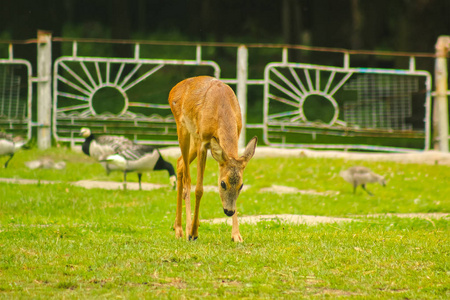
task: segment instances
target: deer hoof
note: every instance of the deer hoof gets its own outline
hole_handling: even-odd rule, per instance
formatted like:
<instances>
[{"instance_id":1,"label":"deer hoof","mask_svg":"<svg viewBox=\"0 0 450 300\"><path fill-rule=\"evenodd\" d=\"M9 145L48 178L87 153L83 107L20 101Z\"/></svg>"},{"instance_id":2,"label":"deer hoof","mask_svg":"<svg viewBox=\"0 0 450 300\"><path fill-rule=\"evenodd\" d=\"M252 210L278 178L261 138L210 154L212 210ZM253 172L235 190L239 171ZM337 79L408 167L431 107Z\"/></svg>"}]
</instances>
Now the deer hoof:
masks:
<instances>
[{"instance_id":1,"label":"deer hoof","mask_svg":"<svg viewBox=\"0 0 450 300\"><path fill-rule=\"evenodd\" d=\"M182 238L183 236L183 230L180 228L175 227L174 229L176 234L177 239L178 238Z\"/></svg>"},{"instance_id":2,"label":"deer hoof","mask_svg":"<svg viewBox=\"0 0 450 300\"><path fill-rule=\"evenodd\" d=\"M239 233L238 235L232 236L231 240L234 242L243 242L243 239L241 235Z\"/></svg>"},{"instance_id":3,"label":"deer hoof","mask_svg":"<svg viewBox=\"0 0 450 300\"><path fill-rule=\"evenodd\" d=\"M189 236L189 241L193 240L194 241L198 239L198 236L192 237L190 234Z\"/></svg>"}]
</instances>

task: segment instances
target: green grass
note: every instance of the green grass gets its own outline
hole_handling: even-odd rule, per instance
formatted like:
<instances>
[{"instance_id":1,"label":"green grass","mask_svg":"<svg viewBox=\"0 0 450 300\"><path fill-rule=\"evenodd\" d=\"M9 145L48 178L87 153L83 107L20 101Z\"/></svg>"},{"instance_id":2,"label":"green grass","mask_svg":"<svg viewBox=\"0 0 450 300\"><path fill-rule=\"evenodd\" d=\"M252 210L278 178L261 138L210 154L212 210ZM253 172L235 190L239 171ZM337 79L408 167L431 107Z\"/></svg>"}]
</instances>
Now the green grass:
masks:
<instances>
[{"instance_id":1,"label":"green grass","mask_svg":"<svg viewBox=\"0 0 450 300\"><path fill-rule=\"evenodd\" d=\"M176 239L172 228L176 205L176 192L169 189L168 175L163 172L155 172L143 180L167 185L167 187L151 191L133 191L89 189L72 186L68 182L86 179L121 181L121 173L113 173L108 178L100 166L82 154L56 148L45 152L34 150L18 152L7 169L0 169L0 177L56 180L62 183L52 185L40 184L23 185L0 183L0 298L190 298L307 298L444 299L450 297L450 219L359 218L354 216L378 213L450 212L449 166L380 162L356 162L337 159L289 158L253 158L245 172L245 183L249 188L238 198L239 215L284 214L303 214L357 218L356 222L327 224L314 226L284 224L277 221L261 222L256 225L240 224L240 230L245 243L237 244L230 241L231 227L225 224L215 225L202 223L199 229L199 239L194 242ZM368 166L378 173L387 175L388 183L386 188L376 185L367 186L376 195L370 198L361 189L353 196L352 187L336 175L340 170L356 163ZM201 210L201 219L224 217L218 193L204 192ZM28 170L23 163L44 155L67 161L66 170ZM289 186L304 190L329 191L338 192L329 196L263 193L259 190L273 184ZM217 165L212 159L207 162L205 185L217 185ZM129 181L136 181L138 176L128 175ZM191 173L195 179L195 167ZM176 159L168 158L174 164Z\"/></svg>"}]
</instances>

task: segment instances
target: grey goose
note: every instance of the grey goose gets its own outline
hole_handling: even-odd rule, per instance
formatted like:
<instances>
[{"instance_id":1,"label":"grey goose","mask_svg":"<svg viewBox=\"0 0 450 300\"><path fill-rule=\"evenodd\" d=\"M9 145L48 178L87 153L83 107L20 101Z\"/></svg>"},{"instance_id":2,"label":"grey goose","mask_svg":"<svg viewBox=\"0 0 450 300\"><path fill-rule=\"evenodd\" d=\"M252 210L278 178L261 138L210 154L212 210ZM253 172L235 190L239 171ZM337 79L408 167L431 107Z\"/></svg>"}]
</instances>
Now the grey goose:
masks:
<instances>
[{"instance_id":1,"label":"grey goose","mask_svg":"<svg viewBox=\"0 0 450 300\"><path fill-rule=\"evenodd\" d=\"M148 145L134 145L132 148L124 150L116 154L108 156L105 160L110 163L115 165L124 172L124 182L126 185L126 174L130 172L137 172L139 181L139 189L142 189L141 183L142 173L161 170L165 170L169 173L169 177L172 188L176 189L176 176L172 164L164 160L159 150L158 149Z\"/></svg>"},{"instance_id":2,"label":"grey goose","mask_svg":"<svg viewBox=\"0 0 450 300\"><path fill-rule=\"evenodd\" d=\"M353 166L346 170L340 172L340 176L346 181L353 185L353 193L355 193L358 186L361 186L370 196L374 195L366 189L366 183L375 183L377 182L383 186L387 185L386 184L384 176L382 176L373 172L368 168L361 166Z\"/></svg>"}]
</instances>

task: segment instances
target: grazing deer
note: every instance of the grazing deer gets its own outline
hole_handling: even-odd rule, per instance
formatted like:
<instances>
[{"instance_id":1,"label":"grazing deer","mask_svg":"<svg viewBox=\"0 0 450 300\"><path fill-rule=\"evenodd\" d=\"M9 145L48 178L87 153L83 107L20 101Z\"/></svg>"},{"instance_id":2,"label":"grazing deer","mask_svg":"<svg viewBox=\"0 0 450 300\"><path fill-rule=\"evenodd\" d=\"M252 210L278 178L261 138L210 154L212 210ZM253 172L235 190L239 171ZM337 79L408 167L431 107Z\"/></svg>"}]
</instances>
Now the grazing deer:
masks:
<instances>
[{"instance_id":1,"label":"grazing deer","mask_svg":"<svg viewBox=\"0 0 450 300\"><path fill-rule=\"evenodd\" d=\"M203 179L208 148L213 157L219 164L219 192L225 214L233 217L231 239L236 242L243 242L239 230L236 209L236 201L243 186L243 172L249 160L253 157L257 143L257 137L252 138L246 147L243 155L238 157L238 141L242 125L242 118L239 103L232 89L227 85L212 77L201 76L186 79L180 82L169 93L169 103L177 125L177 131L181 155L177 163L177 204L175 226L176 237L183 238L182 219L182 200L184 199L186 207L186 230L189 240L196 240L198 236L200 202L203 194ZM195 193L196 200L195 205L194 218L191 222L190 190L191 186L190 164L197 156L197 179Z\"/></svg>"}]
</instances>

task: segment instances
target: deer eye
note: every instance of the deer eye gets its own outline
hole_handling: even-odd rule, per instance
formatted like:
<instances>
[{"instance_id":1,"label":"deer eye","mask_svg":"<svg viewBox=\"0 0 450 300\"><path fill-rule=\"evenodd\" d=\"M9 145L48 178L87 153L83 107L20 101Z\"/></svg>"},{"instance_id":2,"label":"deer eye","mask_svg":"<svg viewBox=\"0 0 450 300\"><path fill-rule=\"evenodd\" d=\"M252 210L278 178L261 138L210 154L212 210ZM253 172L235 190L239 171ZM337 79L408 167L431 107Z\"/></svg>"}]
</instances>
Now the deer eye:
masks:
<instances>
[{"instance_id":1,"label":"deer eye","mask_svg":"<svg viewBox=\"0 0 450 300\"><path fill-rule=\"evenodd\" d=\"M221 181L221 186L225 191L226 189L226 185L224 181Z\"/></svg>"},{"instance_id":2,"label":"deer eye","mask_svg":"<svg viewBox=\"0 0 450 300\"><path fill-rule=\"evenodd\" d=\"M243 188L243 185L245 184L242 184L239 189L240 192Z\"/></svg>"}]
</instances>

